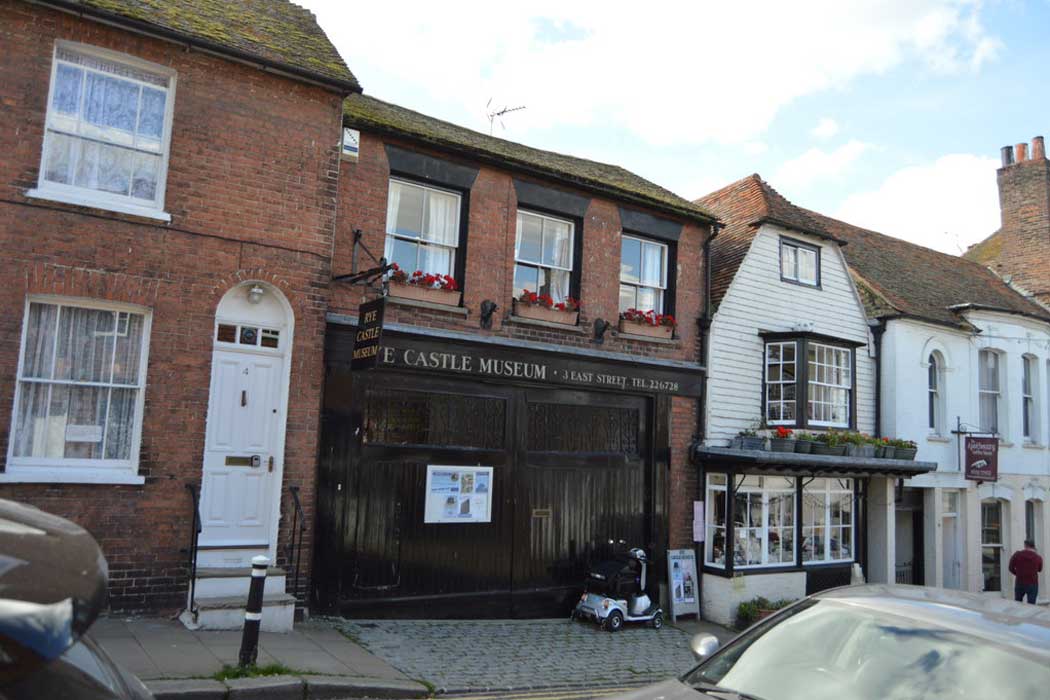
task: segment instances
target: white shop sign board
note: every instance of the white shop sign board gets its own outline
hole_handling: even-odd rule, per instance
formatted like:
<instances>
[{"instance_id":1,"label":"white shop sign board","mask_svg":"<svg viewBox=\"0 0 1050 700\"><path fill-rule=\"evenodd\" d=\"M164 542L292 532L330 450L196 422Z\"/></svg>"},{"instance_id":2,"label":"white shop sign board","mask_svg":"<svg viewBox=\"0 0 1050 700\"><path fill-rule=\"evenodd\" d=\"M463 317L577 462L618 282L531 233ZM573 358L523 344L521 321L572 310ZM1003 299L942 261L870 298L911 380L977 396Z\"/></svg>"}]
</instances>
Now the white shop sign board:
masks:
<instances>
[{"instance_id":1,"label":"white shop sign board","mask_svg":"<svg viewBox=\"0 0 1050 700\"><path fill-rule=\"evenodd\" d=\"M668 550L668 578L670 591L671 617L673 622L680 616L694 614L699 618L699 581L697 575L695 551L691 549Z\"/></svg>"},{"instance_id":2,"label":"white shop sign board","mask_svg":"<svg viewBox=\"0 0 1050 700\"><path fill-rule=\"evenodd\" d=\"M491 523L491 496L493 488L493 467L473 466L427 465L426 494L424 523Z\"/></svg>"}]
</instances>

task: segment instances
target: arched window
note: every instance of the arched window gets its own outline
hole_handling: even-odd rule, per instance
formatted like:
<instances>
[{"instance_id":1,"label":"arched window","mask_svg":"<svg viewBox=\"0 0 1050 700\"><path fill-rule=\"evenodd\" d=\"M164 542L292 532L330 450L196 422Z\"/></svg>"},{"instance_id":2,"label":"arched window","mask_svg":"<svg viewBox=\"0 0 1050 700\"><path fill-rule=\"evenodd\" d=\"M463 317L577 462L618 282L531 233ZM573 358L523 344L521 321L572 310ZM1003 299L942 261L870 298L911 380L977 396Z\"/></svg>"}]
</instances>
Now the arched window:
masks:
<instances>
[{"instance_id":1,"label":"arched window","mask_svg":"<svg viewBox=\"0 0 1050 700\"><path fill-rule=\"evenodd\" d=\"M942 369L936 352L929 354L928 363L928 427L932 433L940 433L941 423L941 381L940 374Z\"/></svg>"}]
</instances>

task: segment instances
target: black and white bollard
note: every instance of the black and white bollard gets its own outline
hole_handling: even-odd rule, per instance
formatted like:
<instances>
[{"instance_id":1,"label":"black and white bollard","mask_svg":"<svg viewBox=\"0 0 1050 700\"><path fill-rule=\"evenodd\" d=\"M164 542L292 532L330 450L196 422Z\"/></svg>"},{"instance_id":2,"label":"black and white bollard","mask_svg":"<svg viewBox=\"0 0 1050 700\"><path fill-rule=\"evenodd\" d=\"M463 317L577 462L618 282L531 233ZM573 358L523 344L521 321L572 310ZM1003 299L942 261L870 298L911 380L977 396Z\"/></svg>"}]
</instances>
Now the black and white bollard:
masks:
<instances>
[{"instance_id":1,"label":"black and white bollard","mask_svg":"<svg viewBox=\"0 0 1050 700\"><path fill-rule=\"evenodd\" d=\"M239 667L247 667L255 664L257 659L259 635L262 616L264 590L269 560L266 556L256 556L252 560L251 580L245 614L245 618L239 655Z\"/></svg>"}]
</instances>

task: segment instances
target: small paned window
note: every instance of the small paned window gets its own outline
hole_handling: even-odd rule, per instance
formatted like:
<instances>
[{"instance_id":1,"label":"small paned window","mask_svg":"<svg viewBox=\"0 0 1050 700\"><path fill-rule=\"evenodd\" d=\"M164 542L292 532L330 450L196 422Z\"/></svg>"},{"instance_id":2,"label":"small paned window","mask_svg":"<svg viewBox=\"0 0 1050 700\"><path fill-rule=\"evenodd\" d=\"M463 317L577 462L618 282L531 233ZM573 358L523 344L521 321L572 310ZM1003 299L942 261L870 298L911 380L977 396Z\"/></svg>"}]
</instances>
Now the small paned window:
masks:
<instances>
[{"instance_id":1,"label":"small paned window","mask_svg":"<svg viewBox=\"0 0 1050 700\"><path fill-rule=\"evenodd\" d=\"M23 339L12 424L9 464L13 467L60 467L65 470L108 469L110 474L122 471L133 474L142 415L142 394L145 382L148 317L145 312L87 303L43 300L29 302L23 329Z\"/></svg>"},{"instance_id":2,"label":"small paned window","mask_svg":"<svg viewBox=\"0 0 1050 700\"><path fill-rule=\"evenodd\" d=\"M780 263L782 279L810 286L820 286L820 247L811 246L787 239L780 239Z\"/></svg>"},{"instance_id":3,"label":"small paned window","mask_svg":"<svg viewBox=\"0 0 1050 700\"><path fill-rule=\"evenodd\" d=\"M459 242L461 196L457 193L393 179L389 182L385 253L386 259L410 275L416 271L438 275L454 275L456 254Z\"/></svg>"},{"instance_id":4,"label":"small paned window","mask_svg":"<svg viewBox=\"0 0 1050 700\"><path fill-rule=\"evenodd\" d=\"M766 423L772 425L780 425L795 424L797 419L796 408L797 375L796 370L796 341L770 343L766 344Z\"/></svg>"},{"instance_id":5,"label":"small paned window","mask_svg":"<svg viewBox=\"0 0 1050 700\"><path fill-rule=\"evenodd\" d=\"M850 414L852 383L852 353L851 349L808 342L807 415L809 424L816 426L839 427L848 427L850 423Z\"/></svg>"},{"instance_id":6,"label":"small paned window","mask_svg":"<svg viewBox=\"0 0 1050 700\"><path fill-rule=\"evenodd\" d=\"M249 326L225 323L218 323L216 327L215 340L220 343L229 343L244 346L259 347L271 349L279 349L280 331L275 329L260 328L256 326Z\"/></svg>"},{"instance_id":7,"label":"small paned window","mask_svg":"<svg viewBox=\"0 0 1050 700\"><path fill-rule=\"evenodd\" d=\"M621 312L633 309L645 312L651 310L660 314L664 313L667 285L668 245L624 234L621 239L620 282L620 295L619 308Z\"/></svg>"},{"instance_id":8,"label":"small paned window","mask_svg":"<svg viewBox=\"0 0 1050 700\"><path fill-rule=\"evenodd\" d=\"M573 269L574 224L570 221L518 210L515 251L514 298L520 297L523 291L527 290L551 297L555 303L563 302L570 294L570 280Z\"/></svg>"},{"instance_id":9,"label":"small paned window","mask_svg":"<svg viewBox=\"0 0 1050 700\"><path fill-rule=\"evenodd\" d=\"M822 563L852 561L854 557L853 481L849 479L829 478L817 478L803 481L802 544L802 558L804 563Z\"/></svg>"},{"instance_id":10,"label":"small paned window","mask_svg":"<svg viewBox=\"0 0 1050 700\"><path fill-rule=\"evenodd\" d=\"M55 48L38 190L40 196L79 197L85 204L107 208L129 206L159 212L163 207L174 84L173 74L159 66L151 68L143 62L129 57L124 60L109 52L59 43Z\"/></svg>"}]
</instances>

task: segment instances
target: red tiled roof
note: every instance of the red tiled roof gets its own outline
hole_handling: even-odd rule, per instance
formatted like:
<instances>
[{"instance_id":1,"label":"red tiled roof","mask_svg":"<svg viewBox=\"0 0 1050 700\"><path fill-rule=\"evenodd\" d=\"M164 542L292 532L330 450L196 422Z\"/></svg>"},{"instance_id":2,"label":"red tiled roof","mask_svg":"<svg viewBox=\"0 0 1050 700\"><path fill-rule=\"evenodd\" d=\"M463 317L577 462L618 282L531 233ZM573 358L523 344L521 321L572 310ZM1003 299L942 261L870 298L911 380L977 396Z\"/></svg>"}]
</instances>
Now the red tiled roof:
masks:
<instances>
[{"instance_id":1,"label":"red tiled roof","mask_svg":"<svg viewBox=\"0 0 1050 700\"><path fill-rule=\"evenodd\" d=\"M797 207L777 192L757 174L753 174L694 201L715 214L726 224L711 244L711 259L712 271L711 288L712 302L716 308L724 296L746 254L761 223L773 223L806 233L826 238L833 239L805 210Z\"/></svg>"},{"instance_id":2,"label":"red tiled roof","mask_svg":"<svg viewBox=\"0 0 1050 700\"><path fill-rule=\"evenodd\" d=\"M1016 292L991 271L974 261L942 253L883 234L849 224L792 204L755 174L704 197L697 201L726 221L726 227L712 242L712 301L717 305L726 292L748 250L760 223L767 221L844 243L843 251L870 318L909 316L951 325L964 323L953 307L966 304L1034 316L1050 321L1050 312Z\"/></svg>"}]
</instances>

